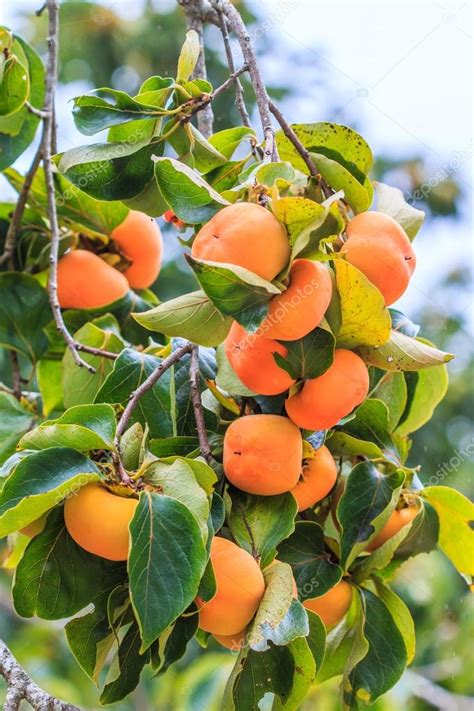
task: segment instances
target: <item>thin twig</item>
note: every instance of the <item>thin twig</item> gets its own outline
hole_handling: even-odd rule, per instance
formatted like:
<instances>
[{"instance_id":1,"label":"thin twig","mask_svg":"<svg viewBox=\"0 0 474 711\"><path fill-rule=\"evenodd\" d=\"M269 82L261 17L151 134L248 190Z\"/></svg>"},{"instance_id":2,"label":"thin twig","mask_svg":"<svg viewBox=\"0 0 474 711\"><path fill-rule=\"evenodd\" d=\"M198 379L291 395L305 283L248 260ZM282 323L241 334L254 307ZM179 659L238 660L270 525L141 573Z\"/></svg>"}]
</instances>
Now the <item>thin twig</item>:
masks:
<instances>
[{"instance_id":1,"label":"thin twig","mask_svg":"<svg viewBox=\"0 0 474 711\"><path fill-rule=\"evenodd\" d=\"M233 31L237 38L246 64L248 64L250 76L255 95L264 136L264 161L278 161L278 156L269 106L269 97L257 61L255 52L251 38L239 12L229 0L211 0L212 5L218 14L224 14L228 23L229 28Z\"/></svg>"},{"instance_id":2,"label":"thin twig","mask_svg":"<svg viewBox=\"0 0 474 711\"><path fill-rule=\"evenodd\" d=\"M213 460L210 444L207 434L199 384L200 373L199 358L199 346L196 345L192 346L190 369L189 370L189 378L191 393L191 399L194 411L196 426L201 453L207 464L211 464Z\"/></svg>"},{"instance_id":3,"label":"thin twig","mask_svg":"<svg viewBox=\"0 0 474 711\"><path fill-rule=\"evenodd\" d=\"M51 233L50 255L49 260L50 264L48 286L49 299L56 327L70 351L75 363L93 373L95 369L79 356L75 340L69 332L63 318L57 292L58 260L60 235L55 198L55 191L51 159L52 147L54 143L55 124L54 115L54 105L58 65L58 44L59 24L58 19L59 9L58 0L47 0L48 14L48 52L44 112L42 141L41 145L47 197L47 207Z\"/></svg>"},{"instance_id":4,"label":"thin twig","mask_svg":"<svg viewBox=\"0 0 474 711\"><path fill-rule=\"evenodd\" d=\"M308 151L299 139L292 127L286 120L281 112L274 103L270 99L269 104L269 109L280 125L285 136L289 139L304 161L309 170L311 175L317 179L326 198L330 196L333 192L330 187L322 177L317 168Z\"/></svg>"},{"instance_id":5,"label":"thin twig","mask_svg":"<svg viewBox=\"0 0 474 711\"><path fill-rule=\"evenodd\" d=\"M80 351L96 356L111 360L115 360L118 358L118 354L99 348L88 346L76 341L74 341L75 350Z\"/></svg>"},{"instance_id":6,"label":"thin twig","mask_svg":"<svg viewBox=\"0 0 474 711\"><path fill-rule=\"evenodd\" d=\"M188 30L195 30L199 38L200 51L197 63L193 74L193 78L207 79L205 51L203 36L203 22L201 18L199 8L195 7L194 2L180 2L184 10ZM198 130L207 138L213 134L213 127L214 117L211 103L209 102L202 106L202 112L197 116Z\"/></svg>"},{"instance_id":7,"label":"thin twig","mask_svg":"<svg viewBox=\"0 0 474 711\"><path fill-rule=\"evenodd\" d=\"M26 101L24 105L27 110L32 114L42 119L46 118L47 115L45 111L41 109L39 109L35 107L28 101Z\"/></svg>"},{"instance_id":8,"label":"thin twig","mask_svg":"<svg viewBox=\"0 0 474 711\"><path fill-rule=\"evenodd\" d=\"M8 262L10 270L14 268L13 257L15 249L16 239L27 202L29 193L35 176L42 159L41 145L36 152L30 167L25 177L7 232L5 240L4 251L0 258L0 265Z\"/></svg>"},{"instance_id":9,"label":"thin twig","mask_svg":"<svg viewBox=\"0 0 474 711\"><path fill-rule=\"evenodd\" d=\"M13 388L12 389L13 394L17 400L21 400L21 378L19 362L18 355L16 351L11 351L10 354L11 359L12 377Z\"/></svg>"},{"instance_id":10,"label":"thin twig","mask_svg":"<svg viewBox=\"0 0 474 711\"><path fill-rule=\"evenodd\" d=\"M193 347L192 343L187 343L173 351L167 358L165 358L161 363L136 390L130 394L130 398L121 416L117 425L114 441L115 449L115 461L121 481L133 486L133 481L124 468L121 457L121 439L128 426L131 417L140 400L148 391L152 389L161 376L173 365L183 358L187 354L191 352Z\"/></svg>"},{"instance_id":11,"label":"thin twig","mask_svg":"<svg viewBox=\"0 0 474 711\"><path fill-rule=\"evenodd\" d=\"M39 710L62 711L81 711L76 706L62 701L52 696L38 686L27 674L10 651L4 641L0 639L0 675L5 679L7 686L7 691L3 708L4 711L16 711L20 708L20 704L23 699L27 701L33 708Z\"/></svg>"},{"instance_id":12,"label":"thin twig","mask_svg":"<svg viewBox=\"0 0 474 711\"><path fill-rule=\"evenodd\" d=\"M226 55L227 63L231 74L234 74L236 69L234 59L227 27L227 22L223 14L219 12L220 25L221 33ZM239 78L236 78L235 85L235 104L239 111L242 121L245 126L250 128L252 127L250 117L245 102L242 84Z\"/></svg>"},{"instance_id":13,"label":"thin twig","mask_svg":"<svg viewBox=\"0 0 474 711\"><path fill-rule=\"evenodd\" d=\"M218 87L210 94L204 95L194 106L190 113L185 116L180 120L182 124L189 122L193 116L200 112L217 97L229 88L229 86L237 80L239 76L248 70L248 65L245 64L228 77L226 81Z\"/></svg>"}]
</instances>

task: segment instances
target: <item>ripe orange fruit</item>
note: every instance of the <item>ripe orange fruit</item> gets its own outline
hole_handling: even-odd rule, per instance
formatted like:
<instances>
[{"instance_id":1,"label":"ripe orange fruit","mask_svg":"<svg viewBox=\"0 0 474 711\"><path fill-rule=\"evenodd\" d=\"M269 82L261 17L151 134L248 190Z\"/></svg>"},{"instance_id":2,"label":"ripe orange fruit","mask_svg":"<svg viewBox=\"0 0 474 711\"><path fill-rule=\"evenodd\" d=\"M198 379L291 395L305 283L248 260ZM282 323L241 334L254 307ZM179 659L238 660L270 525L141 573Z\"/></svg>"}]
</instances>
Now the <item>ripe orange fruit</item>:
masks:
<instances>
[{"instance_id":1,"label":"ripe orange fruit","mask_svg":"<svg viewBox=\"0 0 474 711\"><path fill-rule=\"evenodd\" d=\"M125 276L108 264L94 253L85 250L77 249L66 254L58 261L58 298L61 308L85 309L100 308L121 298L129 291L129 285Z\"/></svg>"},{"instance_id":2,"label":"ripe orange fruit","mask_svg":"<svg viewBox=\"0 0 474 711\"><path fill-rule=\"evenodd\" d=\"M116 561L122 561L127 560L129 551L129 524L135 512L138 503L136 499L126 498L113 494L102 485L93 483L85 486L65 501L64 510L64 515L66 527L70 535L77 544L89 552L106 559Z\"/></svg>"},{"instance_id":3,"label":"ripe orange fruit","mask_svg":"<svg viewBox=\"0 0 474 711\"><path fill-rule=\"evenodd\" d=\"M419 512L419 507L414 505L406 508L394 510L385 524L378 534L370 541L366 548L367 551L372 552L384 544L388 540L397 534L404 526L413 521Z\"/></svg>"},{"instance_id":4,"label":"ripe orange fruit","mask_svg":"<svg viewBox=\"0 0 474 711\"><path fill-rule=\"evenodd\" d=\"M305 259L296 259L290 270L289 277L290 282L288 288L279 295L273 297L269 304L269 313L258 329L258 333L267 338L285 340L296 340L305 336L317 327L322 320L331 300L332 290L332 284L329 272L321 263Z\"/></svg>"},{"instance_id":5,"label":"ripe orange fruit","mask_svg":"<svg viewBox=\"0 0 474 711\"><path fill-rule=\"evenodd\" d=\"M349 223L346 230L347 240L341 250L346 256L348 261L360 270L377 287L384 297L386 305L390 305L400 298L405 291L416 266L416 256L411 243L402 227L391 217L379 212L372 211L358 214Z\"/></svg>"},{"instance_id":6,"label":"ripe orange fruit","mask_svg":"<svg viewBox=\"0 0 474 711\"><path fill-rule=\"evenodd\" d=\"M286 417L268 414L244 416L232 422L225 434L223 464L226 477L234 486L249 493L261 495L274 495L289 491L297 482L301 471L302 453L302 439L299 429Z\"/></svg>"},{"instance_id":7,"label":"ripe orange fruit","mask_svg":"<svg viewBox=\"0 0 474 711\"><path fill-rule=\"evenodd\" d=\"M318 597L308 599L303 602L304 607L313 612L319 615L327 629L334 627L343 618L350 608L353 592L351 585L342 579L341 581L324 594Z\"/></svg>"},{"instance_id":8,"label":"ripe orange fruit","mask_svg":"<svg viewBox=\"0 0 474 711\"><path fill-rule=\"evenodd\" d=\"M337 468L334 460L330 452L327 447L323 445L315 453L314 459L308 459L302 470L301 476L298 482L291 492L297 501L299 511L307 509L326 497L332 489L337 479Z\"/></svg>"},{"instance_id":9,"label":"ripe orange fruit","mask_svg":"<svg viewBox=\"0 0 474 711\"><path fill-rule=\"evenodd\" d=\"M277 353L285 357L288 352L287 348L273 339L266 338L256 333L249 333L238 323L234 322L224 343L226 355L232 367L244 385L254 392L263 395L274 395L285 391L295 382L287 372L276 363L273 354Z\"/></svg>"},{"instance_id":10,"label":"ripe orange fruit","mask_svg":"<svg viewBox=\"0 0 474 711\"><path fill-rule=\"evenodd\" d=\"M336 349L333 362L326 372L314 379L307 380L299 392L289 397L285 403L286 411L292 421L300 427L311 430L327 429L333 427L342 418L347 415L367 397L369 386L369 377L367 367L360 357L351 351L343 349Z\"/></svg>"},{"instance_id":11,"label":"ripe orange fruit","mask_svg":"<svg viewBox=\"0 0 474 711\"><path fill-rule=\"evenodd\" d=\"M112 231L111 237L125 257L132 263L123 273L132 289L144 289L150 287L155 281L160 271L162 262L163 243L160 229L154 219L139 211L130 210L124 221Z\"/></svg>"},{"instance_id":12,"label":"ripe orange fruit","mask_svg":"<svg viewBox=\"0 0 474 711\"><path fill-rule=\"evenodd\" d=\"M200 609L199 614L199 624L200 628L215 635L222 635L226 636L240 634L254 616L265 591L265 583L263 575L256 561L249 553L230 541L221 537L216 537L212 540L210 557L216 581L217 590L215 596L209 601L203 603L198 597L196 601Z\"/></svg>"},{"instance_id":13,"label":"ripe orange fruit","mask_svg":"<svg viewBox=\"0 0 474 711\"><path fill-rule=\"evenodd\" d=\"M241 202L223 208L199 231L192 245L192 256L197 259L231 264L243 267L267 280L272 280L286 265L290 256L290 248L287 236L283 228L276 218L266 209L253 203Z\"/></svg>"}]
</instances>

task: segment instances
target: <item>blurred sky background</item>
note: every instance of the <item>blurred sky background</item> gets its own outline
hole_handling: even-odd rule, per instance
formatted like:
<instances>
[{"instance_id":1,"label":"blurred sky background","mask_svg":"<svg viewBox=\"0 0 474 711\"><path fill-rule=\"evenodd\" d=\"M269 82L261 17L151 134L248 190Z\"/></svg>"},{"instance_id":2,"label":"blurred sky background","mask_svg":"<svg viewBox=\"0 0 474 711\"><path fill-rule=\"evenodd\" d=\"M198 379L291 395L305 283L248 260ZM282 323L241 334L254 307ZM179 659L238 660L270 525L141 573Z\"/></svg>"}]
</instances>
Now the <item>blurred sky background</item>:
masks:
<instances>
[{"instance_id":1,"label":"blurred sky background","mask_svg":"<svg viewBox=\"0 0 474 711\"><path fill-rule=\"evenodd\" d=\"M347 124L359 130L377 156L384 156L384 181L399 186L409 199L413 183L403 161L421 160L423 168L418 187L430 197L451 190L448 215L432 214L415 240L418 264L408 291L396 306L423 325L423 333L456 352L456 360L450 363L451 390L444 404L439 407L432 422L415 435L414 460L423 461L426 481L431 475L468 493L472 491L473 401L469 394L474 373L472 347L473 320L472 159L472 2L357 0L249 0L244 5L254 16L250 31L261 57L263 72L288 120L302 122L328 120ZM461 696L472 692L472 614L468 616L467 587L442 556L435 553L405 564L397 584L416 619L419 634L416 673L438 686L439 708L456 711L469 707L456 697L443 697L444 687ZM57 693L71 699L71 688L60 687L75 678L62 636L51 637L51 624L38 623L36 642L32 642L31 626L19 629L12 620L9 635L16 634L16 652L35 644L38 651L30 668ZM73 127L70 99L93 88L90 65L72 49L67 81L58 88L59 150L63 150L104 137L85 138ZM166 703L166 682L161 683L153 707L143 687L125 709L159 708L164 711L213 711L208 689L221 683L228 670L215 656L197 658L195 669L183 669L182 691L193 675L207 679L208 692L191 705ZM176 10L175 0L99 0L98 5L121 19L120 32L140 22L145 7L163 16ZM31 19L42 0L8 0L0 6L0 22L32 37L35 21ZM393 694L375 707L384 710L427 710L437 707L411 699L411 692L421 678L407 675ZM143 80L130 51L125 62L112 73L113 86L133 94ZM337 709L333 689L328 696L315 696L306 708ZM165 40L158 26L141 29L158 53ZM176 261L180 252L172 230L166 230L166 259ZM206 37L210 50L220 51L219 34L211 27ZM18 169L26 169L33 153L30 149L18 162ZM88 689L75 702L88 703L95 693ZM45 643L51 656L52 671L44 662ZM11 195L4 181L0 183L2 200ZM81 27L68 28L69 39L81 31ZM97 15L97 21L111 21L106 13ZM228 116L217 117L229 126ZM174 682L168 682L172 699ZM82 686L86 678L78 672ZM142 50L138 40L136 54Z\"/></svg>"}]
</instances>

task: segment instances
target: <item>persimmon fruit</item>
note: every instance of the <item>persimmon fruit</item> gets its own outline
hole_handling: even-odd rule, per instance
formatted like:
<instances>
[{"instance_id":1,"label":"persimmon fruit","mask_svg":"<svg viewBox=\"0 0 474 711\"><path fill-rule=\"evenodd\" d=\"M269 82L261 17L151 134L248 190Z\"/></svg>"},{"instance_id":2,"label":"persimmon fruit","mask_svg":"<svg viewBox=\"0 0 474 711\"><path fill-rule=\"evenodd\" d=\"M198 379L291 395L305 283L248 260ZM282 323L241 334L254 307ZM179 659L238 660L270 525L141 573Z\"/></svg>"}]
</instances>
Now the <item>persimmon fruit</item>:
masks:
<instances>
[{"instance_id":1,"label":"persimmon fruit","mask_svg":"<svg viewBox=\"0 0 474 711\"><path fill-rule=\"evenodd\" d=\"M263 395L275 395L283 392L293 385L295 381L286 371L277 364L274 358L275 353L285 357L288 352L286 347L273 339L267 338L257 332L249 333L238 323L234 322L224 343L225 352L232 367L244 385L254 392Z\"/></svg>"},{"instance_id":2,"label":"persimmon fruit","mask_svg":"<svg viewBox=\"0 0 474 711\"><path fill-rule=\"evenodd\" d=\"M420 510L418 506L413 505L408 507L394 510L385 524L380 531L369 543L366 548L367 551L371 552L377 549L394 536L405 526L414 520Z\"/></svg>"},{"instance_id":3,"label":"persimmon fruit","mask_svg":"<svg viewBox=\"0 0 474 711\"><path fill-rule=\"evenodd\" d=\"M63 256L58 263L58 298L61 308L85 309L100 308L121 298L129 291L129 284L125 276L92 252L80 249L76 249Z\"/></svg>"},{"instance_id":4,"label":"persimmon fruit","mask_svg":"<svg viewBox=\"0 0 474 711\"><path fill-rule=\"evenodd\" d=\"M258 495L275 495L289 491L295 486L300 475L303 450L301 434L298 428L286 417L270 414L246 415L233 421L225 433L224 444L223 464L226 477L235 486L241 490Z\"/></svg>"},{"instance_id":5,"label":"persimmon fruit","mask_svg":"<svg viewBox=\"0 0 474 711\"><path fill-rule=\"evenodd\" d=\"M291 491L298 504L298 511L303 511L313 506L327 496L334 486L337 478L337 468L334 459L327 447L323 445L314 453L314 457L307 460L303 465L300 479L296 485Z\"/></svg>"},{"instance_id":6,"label":"persimmon fruit","mask_svg":"<svg viewBox=\"0 0 474 711\"><path fill-rule=\"evenodd\" d=\"M150 287L155 281L160 271L162 262L163 243L160 229L154 219L139 211L130 210L125 220L112 231L111 238L131 264L123 273L132 289L142 289Z\"/></svg>"},{"instance_id":7,"label":"persimmon fruit","mask_svg":"<svg viewBox=\"0 0 474 711\"><path fill-rule=\"evenodd\" d=\"M199 608L199 624L200 628L215 635L222 635L226 636L240 634L248 624L255 614L265 591L265 583L263 575L257 562L249 553L230 541L221 537L215 537L212 541L211 546L210 557L216 581L216 593L210 601L204 602L198 598L196 601Z\"/></svg>"},{"instance_id":8,"label":"persimmon fruit","mask_svg":"<svg viewBox=\"0 0 474 711\"><path fill-rule=\"evenodd\" d=\"M350 584L344 580L342 580L324 594L318 597L308 599L303 602L303 606L309 610L319 615L326 628L329 629L338 624L349 610L352 600L353 590Z\"/></svg>"},{"instance_id":9,"label":"persimmon fruit","mask_svg":"<svg viewBox=\"0 0 474 711\"><path fill-rule=\"evenodd\" d=\"M192 256L197 259L241 266L267 280L272 280L285 267L290 257L290 245L284 229L271 212L257 204L245 202L240 202L223 208L204 225L196 236L192 246Z\"/></svg>"},{"instance_id":10,"label":"persimmon fruit","mask_svg":"<svg viewBox=\"0 0 474 711\"><path fill-rule=\"evenodd\" d=\"M369 386L369 377L367 367L361 358L353 352L345 349L336 349L333 362L329 368L319 377L307 380L300 391L289 397L285 403L286 412L292 421L300 427L311 430L327 429L336 425L338 421L349 413L367 397Z\"/></svg>"},{"instance_id":11,"label":"persimmon fruit","mask_svg":"<svg viewBox=\"0 0 474 711\"><path fill-rule=\"evenodd\" d=\"M138 503L136 499L123 497L112 493L100 484L93 483L85 486L65 501L64 510L65 525L70 535L79 546L93 554L112 561L122 561L127 560L129 551L129 524L135 512Z\"/></svg>"},{"instance_id":12,"label":"persimmon fruit","mask_svg":"<svg viewBox=\"0 0 474 711\"><path fill-rule=\"evenodd\" d=\"M237 633L232 635L221 635L217 634L213 635L217 642L222 646L230 650L235 652L239 651L242 647L244 643L246 634L246 628Z\"/></svg>"},{"instance_id":13,"label":"persimmon fruit","mask_svg":"<svg viewBox=\"0 0 474 711\"><path fill-rule=\"evenodd\" d=\"M372 211L358 214L349 222L346 230L347 240L340 251L346 255L347 260L361 271L379 290L383 295L386 306L390 305L400 298L407 288L416 265L416 256L409 238L401 226L391 217L383 213Z\"/></svg>"},{"instance_id":14,"label":"persimmon fruit","mask_svg":"<svg viewBox=\"0 0 474 711\"><path fill-rule=\"evenodd\" d=\"M316 328L322 320L331 300L332 292L332 284L329 272L322 263L305 259L298 259L292 264L289 274L289 284L286 290L279 295L274 296L270 301L268 314L260 326L258 332L266 338L285 340L296 340L303 337Z\"/></svg>"}]
</instances>

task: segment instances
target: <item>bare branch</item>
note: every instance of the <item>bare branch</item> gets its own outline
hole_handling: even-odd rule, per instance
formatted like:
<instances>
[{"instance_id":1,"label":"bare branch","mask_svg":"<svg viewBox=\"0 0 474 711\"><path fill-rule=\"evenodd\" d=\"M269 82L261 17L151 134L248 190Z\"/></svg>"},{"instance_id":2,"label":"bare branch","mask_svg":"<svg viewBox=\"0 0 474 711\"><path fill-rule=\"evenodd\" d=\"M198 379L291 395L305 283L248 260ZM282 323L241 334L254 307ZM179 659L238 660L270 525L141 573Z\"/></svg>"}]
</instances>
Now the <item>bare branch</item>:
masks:
<instances>
[{"instance_id":1,"label":"bare branch","mask_svg":"<svg viewBox=\"0 0 474 711\"><path fill-rule=\"evenodd\" d=\"M197 432L198 436L201 453L207 464L211 464L213 459L207 434L199 384L200 373L199 360L199 346L193 345L192 347L191 360L189 372L189 377L191 392L191 399L193 406Z\"/></svg>"},{"instance_id":2,"label":"bare branch","mask_svg":"<svg viewBox=\"0 0 474 711\"><path fill-rule=\"evenodd\" d=\"M317 179L326 198L330 196L333 192L331 188L322 177L317 168L308 151L298 138L291 126L286 120L281 112L274 103L270 99L269 104L269 109L275 117L280 125L285 136L289 139L304 161L308 168L311 175Z\"/></svg>"},{"instance_id":3,"label":"bare branch","mask_svg":"<svg viewBox=\"0 0 474 711\"><path fill-rule=\"evenodd\" d=\"M229 27L233 31L237 38L245 61L248 66L263 131L265 144L264 149L264 161L278 161L278 155L274 138L274 132L269 107L269 98L257 61L255 52L251 38L239 12L229 0L211 0L212 5L218 14L224 14Z\"/></svg>"},{"instance_id":4,"label":"bare branch","mask_svg":"<svg viewBox=\"0 0 474 711\"><path fill-rule=\"evenodd\" d=\"M79 356L75 341L67 328L62 315L57 293L57 284L59 241L60 237L55 197L55 191L51 159L52 147L55 142L55 133L54 104L57 79L58 61L59 8L58 0L47 0L48 18L48 52L44 112L42 141L41 145L47 197L47 205L51 234L50 255L49 259L50 265L48 287L48 293L55 324L70 351L75 363L79 366L84 367L91 372L95 372L95 369Z\"/></svg>"},{"instance_id":5,"label":"bare branch","mask_svg":"<svg viewBox=\"0 0 474 711\"><path fill-rule=\"evenodd\" d=\"M0 266L6 262L8 262L10 270L14 268L13 258L15 247L17 234L19 229L26 205L31 187L42 158L41 145L36 152L30 167L23 183L7 232L5 240L4 251L0 258Z\"/></svg>"},{"instance_id":6,"label":"bare branch","mask_svg":"<svg viewBox=\"0 0 474 711\"><path fill-rule=\"evenodd\" d=\"M198 34L200 45L200 51L197 63L193 74L193 78L207 79L207 75L204 43L203 36L203 22L201 18L200 7L196 7L196 3L188 0L179 0L180 5L184 8L188 30L194 30ZM214 118L211 104L208 102L202 108L202 112L197 116L198 127L199 131L207 138L212 135Z\"/></svg>"},{"instance_id":7,"label":"bare branch","mask_svg":"<svg viewBox=\"0 0 474 711\"><path fill-rule=\"evenodd\" d=\"M29 101L26 101L24 105L27 110L32 114L42 119L46 118L47 114L44 110L38 109L32 105Z\"/></svg>"},{"instance_id":8,"label":"bare branch","mask_svg":"<svg viewBox=\"0 0 474 711\"><path fill-rule=\"evenodd\" d=\"M235 73L235 64L229 37L227 26L227 22L223 14L219 12L220 27L226 55L228 67L232 75ZM236 96L235 103L239 111L243 124L247 127L252 128L249 114L245 102L242 84L239 78L236 78L235 85L235 92Z\"/></svg>"},{"instance_id":9,"label":"bare branch","mask_svg":"<svg viewBox=\"0 0 474 711\"><path fill-rule=\"evenodd\" d=\"M211 94L205 95L196 102L190 113L180 120L182 124L184 124L190 121L193 116L200 112L217 97L229 88L229 86L237 80L239 76L248 70L248 65L244 64L242 67L229 76L225 82L214 90Z\"/></svg>"},{"instance_id":10,"label":"bare branch","mask_svg":"<svg viewBox=\"0 0 474 711\"><path fill-rule=\"evenodd\" d=\"M115 461L121 480L130 485L133 485L133 480L129 476L125 470L121 458L121 439L128 426L131 417L140 400L156 383L165 372L173 365L183 358L186 354L190 353L193 347L191 343L187 343L173 351L167 358L165 358L161 363L136 390L131 393L130 398L118 422L114 440L115 450L116 448Z\"/></svg>"},{"instance_id":11,"label":"bare branch","mask_svg":"<svg viewBox=\"0 0 474 711\"><path fill-rule=\"evenodd\" d=\"M88 346L76 341L74 341L75 350L80 351L100 357L111 360L115 360L118 358L118 354L99 348Z\"/></svg>"},{"instance_id":12,"label":"bare branch","mask_svg":"<svg viewBox=\"0 0 474 711\"><path fill-rule=\"evenodd\" d=\"M20 702L24 699L31 705L33 709L54 711L81 711L76 706L62 701L52 696L39 687L28 675L15 658L8 648L4 641L0 639L0 674L5 680L7 684L7 691L3 708L6 711L17 711L20 707Z\"/></svg>"}]
</instances>

